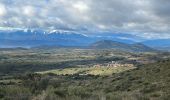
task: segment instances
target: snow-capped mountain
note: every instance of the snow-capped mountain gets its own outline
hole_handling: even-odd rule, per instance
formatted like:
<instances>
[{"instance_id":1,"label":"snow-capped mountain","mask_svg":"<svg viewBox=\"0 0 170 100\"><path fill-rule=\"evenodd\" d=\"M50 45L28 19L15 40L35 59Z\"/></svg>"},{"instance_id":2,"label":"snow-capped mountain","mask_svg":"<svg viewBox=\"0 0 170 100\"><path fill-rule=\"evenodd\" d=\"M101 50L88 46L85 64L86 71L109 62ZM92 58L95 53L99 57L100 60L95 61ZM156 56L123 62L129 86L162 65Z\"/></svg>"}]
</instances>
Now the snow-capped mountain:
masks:
<instances>
[{"instance_id":1,"label":"snow-capped mountain","mask_svg":"<svg viewBox=\"0 0 170 100\"><path fill-rule=\"evenodd\" d=\"M129 34L123 34L125 33L119 34L115 34L107 32L108 33L96 33L96 35L90 34L86 35L85 33L81 32L74 31L60 30L50 30L32 29L12 29L10 30L0 30L0 47L31 47L44 45L59 46L57 45L68 46L88 46L88 45L97 41L104 40L112 40L120 42L125 43L131 44L135 42L135 38L137 40L139 40L140 37L133 36Z\"/></svg>"},{"instance_id":2,"label":"snow-capped mountain","mask_svg":"<svg viewBox=\"0 0 170 100\"><path fill-rule=\"evenodd\" d=\"M27 47L43 45L58 45L73 46L86 45L86 44L91 42L90 38L82 34L79 34L75 32L59 31L55 30L50 32L41 30L31 30L27 29L29 30L22 30L4 31L0 31L0 43L1 47L5 46L9 46L13 47L18 46L27 46Z\"/></svg>"}]
</instances>

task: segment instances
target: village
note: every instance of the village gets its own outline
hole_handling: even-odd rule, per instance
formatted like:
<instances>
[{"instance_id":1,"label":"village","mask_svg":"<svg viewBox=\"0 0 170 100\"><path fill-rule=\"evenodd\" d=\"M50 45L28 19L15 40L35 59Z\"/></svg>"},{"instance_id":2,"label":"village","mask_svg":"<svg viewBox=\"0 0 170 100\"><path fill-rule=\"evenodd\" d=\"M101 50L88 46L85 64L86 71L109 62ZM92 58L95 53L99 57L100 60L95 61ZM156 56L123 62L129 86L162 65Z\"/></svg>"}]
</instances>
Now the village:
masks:
<instances>
[{"instance_id":1,"label":"village","mask_svg":"<svg viewBox=\"0 0 170 100\"><path fill-rule=\"evenodd\" d=\"M134 64L127 63L123 63L118 61L110 61L112 62L101 64L97 64L92 67L98 68L105 67L111 68L109 67L134 67Z\"/></svg>"}]
</instances>

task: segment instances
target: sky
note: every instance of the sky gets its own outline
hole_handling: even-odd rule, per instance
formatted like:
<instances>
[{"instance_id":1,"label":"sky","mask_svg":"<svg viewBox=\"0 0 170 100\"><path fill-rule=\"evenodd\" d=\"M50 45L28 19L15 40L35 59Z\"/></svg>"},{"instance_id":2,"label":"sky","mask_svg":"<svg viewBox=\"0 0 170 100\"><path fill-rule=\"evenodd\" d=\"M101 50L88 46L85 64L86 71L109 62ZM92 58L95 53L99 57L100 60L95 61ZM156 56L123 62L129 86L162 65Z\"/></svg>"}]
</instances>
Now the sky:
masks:
<instances>
[{"instance_id":1,"label":"sky","mask_svg":"<svg viewBox=\"0 0 170 100\"><path fill-rule=\"evenodd\" d=\"M132 34L143 37L148 38L170 38L170 0L0 0L0 29L17 28L40 28L48 30L59 29L65 30L86 31L89 33L92 33L100 31L107 31L115 33L125 33Z\"/></svg>"}]
</instances>

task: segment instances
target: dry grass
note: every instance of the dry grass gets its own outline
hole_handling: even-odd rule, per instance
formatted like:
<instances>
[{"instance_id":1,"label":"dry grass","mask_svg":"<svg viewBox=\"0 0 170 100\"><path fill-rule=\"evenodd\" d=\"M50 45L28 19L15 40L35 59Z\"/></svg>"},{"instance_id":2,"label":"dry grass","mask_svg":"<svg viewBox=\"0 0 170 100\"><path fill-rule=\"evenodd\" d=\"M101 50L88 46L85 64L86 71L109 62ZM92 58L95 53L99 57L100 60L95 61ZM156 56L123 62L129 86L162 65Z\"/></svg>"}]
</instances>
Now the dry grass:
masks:
<instances>
[{"instance_id":1,"label":"dry grass","mask_svg":"<svg viewBox=\"0 0 170 100\"><path fill-rule=\"evenodd\" d=\"M86 74L95 75L112 75L114 73L118 73L129 70L136 68L134 67L91 67L87 68L71 68L59 69L46 71L40 72L37 73L43 74L52 73L58 75L64 75L68 74L69 75L77 74L88 75Z\"/></svg>"}]
</instances>

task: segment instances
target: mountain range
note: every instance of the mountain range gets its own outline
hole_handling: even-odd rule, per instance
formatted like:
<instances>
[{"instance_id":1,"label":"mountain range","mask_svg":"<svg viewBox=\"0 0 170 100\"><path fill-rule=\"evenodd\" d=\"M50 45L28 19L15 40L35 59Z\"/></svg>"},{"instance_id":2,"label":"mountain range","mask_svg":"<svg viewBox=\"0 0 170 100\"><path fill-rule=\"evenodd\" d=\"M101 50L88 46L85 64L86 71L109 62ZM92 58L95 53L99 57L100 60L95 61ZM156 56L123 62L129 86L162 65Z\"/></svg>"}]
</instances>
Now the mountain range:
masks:
<instances>
[{"instance_id":1,"label":"mountain range","mask_svg":"<svg viewBox=\"0 0 170 100\"><path fill-rule=\"evenodd\" d=\"M50 46L70 46L68 47L74 46L72 47L78 46L82 46L80 47L86 46L90 46L94 48L109 48L110 46L118 49L122 48L122 47L131 49L134 48L138 49L141 47L143 48L150 47L158 49L164 49L169 50L170 46L170 39L165 39L149 40L145 40L145 39L134 35L123 33L116 33L104 32L93 34L83 34L80 32L71 31L57 30L48 31L38 30L33 30L28 29L24 30L12 30L8 31L2 30L0 32L0 47L2 48L21 47L29 47L27 48L41 46L45 45ZM95 45L98 44L97 46Z\"/></svg>"},{"instance_id":2,"label":"mountain range","mask_svg":"<svg viewBox=\"0 0 170 100\"><path fill-rule=\"evenodd\" d=\"M40 30L17 30L15 31L0 31L0 47L31 47L45 45L52 45L57 46L55 45L72 46L86 46L97 41L104 40L112 40L124 43L134 43L134 41L130 39L126 39L129 37L133 37L132 36L125 34L116 34L104 33L96 35L86 35L78 33L79 32L70 31L52 30L54 31L47 32Z\"/></svg>"}]
</instances>

